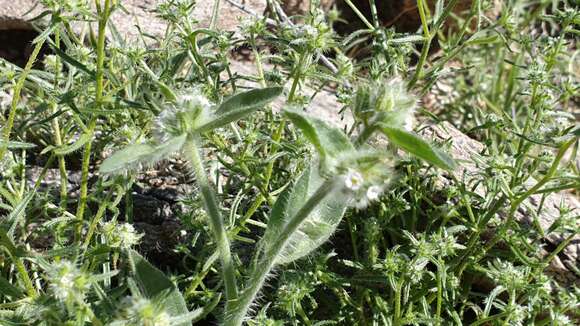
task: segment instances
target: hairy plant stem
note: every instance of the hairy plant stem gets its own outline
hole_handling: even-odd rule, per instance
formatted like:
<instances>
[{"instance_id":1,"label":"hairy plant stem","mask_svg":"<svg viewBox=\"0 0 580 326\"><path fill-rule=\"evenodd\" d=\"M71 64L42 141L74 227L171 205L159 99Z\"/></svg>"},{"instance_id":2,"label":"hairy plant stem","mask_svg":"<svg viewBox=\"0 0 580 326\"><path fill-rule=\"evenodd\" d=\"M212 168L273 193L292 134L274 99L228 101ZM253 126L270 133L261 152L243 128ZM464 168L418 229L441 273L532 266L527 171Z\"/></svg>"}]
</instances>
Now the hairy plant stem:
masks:
<instances>
[{"instance_id":1,"label":"hairy plant stem","mask_svg":"<svg viewBox=\"0 0 580 326\"><path fill-rule=\"evenodd\" d=\"M105 58L105 37L106 27L110 14L111 7L110 0L105 0L103 9L100 4L100 0L94 0L99 18L98 25L97 54L96 76L95 81L96 85L95 100L97 108L102 107L103 91L104 62ZM95 130L97 122L97 116L92 116L85 132L89 134L89 140L85 146L82 159L81 168L81 178L79 202L77 208L76 216L78 223L76 234L76 240L80 240L84 217L84 213L86 206L88 195L88 179L90 160L92 148L92 140Z\"/></svg>"},{"instance_id":2,"label":"hairy plant stem","mask_svg":"<svg viewBox=\"0 0 580 326\"><path fill-rule=\"evenodd\" d=\"M68 181L66 166L66 164L64 156L59 156L58 160L60 179L60 209L66 209L68 193L67 187ZM54 134L54 141L56 146L58 147L62 146L62 136L60 127L59 118L55 117L52 121L52 126ZM60 34L59 30L55 30L55 45L57 49L60 49ZM59 71L55 71L54 85L55 91L58 87L59 83ZM56 103L52 103L52 113L55 114L58 107ZM60 62L60 58L57 57L57 62Z\"/></svg>"},{"instance_id":3,"label":"hairy plant stem","mask_svg":"<svg viewBox=\"0 0 580 326\"><path fill-rule=\"evenodd\" d=\"M196 177L196 182L200 189L205 209L208 215L213 235L217 245L222 265L222 275L224 283L226 298L226 310L228 310L237 297L237 293L236 278L234 264L232 259L229 240L227 234L215 195L209 184L209 180L202 162L200 151L200 139L196 136L188 136L185 146L187 157Z\"/></svg>"},{"instance_id":4,"label":"hairy plant stem","mask_svg":"<svg viewBox=\"0 0 580 326\"><path fill-rule=\"evenodd\" d=\"M266 279L275 265L280 253L285 247L292 234L299 228L302 223L326 196L330 194L336 182L336 179L329 179L322 184L283 228L278 239L269 248L250 275L250 282L246 288L242 291L237 301L232 304L229 309L226 309L226 326L237 326L241 325L249 310L251 305L262 287Z\"/></svg>"},{"instance_id":5,"label":"hairy plant stem","mask_svg":"<svg viewBox=\"0 0 580 326\"><path fill-rule=\"evenodd\" d=\"M22 90L27 77L29 74L35 61L39 54L46 39L43 38L37 42L17 82L13 89L13 95L7 122L2 131L2 137L0 143L0 161L2 160L8 148L8 143L10 139L10 135L13 127L16 114L17 107L20 99Z\"/></svg>"}]
</instances>

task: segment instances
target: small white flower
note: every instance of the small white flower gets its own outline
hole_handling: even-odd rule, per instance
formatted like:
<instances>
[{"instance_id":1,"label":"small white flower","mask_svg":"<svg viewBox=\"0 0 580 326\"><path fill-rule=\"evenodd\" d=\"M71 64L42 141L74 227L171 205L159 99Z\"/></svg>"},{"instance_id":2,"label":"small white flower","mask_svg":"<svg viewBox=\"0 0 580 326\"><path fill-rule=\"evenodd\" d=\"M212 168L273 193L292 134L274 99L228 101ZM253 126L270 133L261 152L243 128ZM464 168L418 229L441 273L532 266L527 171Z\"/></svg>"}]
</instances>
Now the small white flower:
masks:
<instances>
[{"instance_id":1,"label":"small white flower","mask_svg":"<svg viewBox=\"0 0 580 326\"><path fill-rule=\"evenodd\" d=\"M382 188L378 186L374 185L372 186L371 186L367 189L366 196L369 201L377 201L382 193Z\"/></svg>"},{"instance_id":2,"label":"small white flower","mask_svg":"<svg viewBox=\"0 0 580 326\"><path fill-rule=\"evenodd\" d=\"M357 191L357 190L361 189L362 186L364 181L363 177L361 173L355 170L350 169L347 173L346 175L345 182L345 186L349 189L353 191Z\"/></svg>"},{"instance_id":3,"label":"small white flower","mask_svg":"<svg viewBox=\"0 0 580 326\"><path fill-rule=\"evenodd\" d=\"M185 230L181 230L180 233L180 235L184 237L185 236L187 235L187 231Z\"/></svg>"}]
</instances>

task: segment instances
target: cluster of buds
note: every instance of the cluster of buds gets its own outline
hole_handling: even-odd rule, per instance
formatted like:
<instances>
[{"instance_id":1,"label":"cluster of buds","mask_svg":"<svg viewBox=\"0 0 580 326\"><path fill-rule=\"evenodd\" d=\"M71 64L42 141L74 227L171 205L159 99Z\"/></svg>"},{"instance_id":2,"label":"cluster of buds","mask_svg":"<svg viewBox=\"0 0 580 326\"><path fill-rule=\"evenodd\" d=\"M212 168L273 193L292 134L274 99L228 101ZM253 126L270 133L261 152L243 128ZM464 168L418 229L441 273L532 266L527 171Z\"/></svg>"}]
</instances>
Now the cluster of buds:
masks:
<instances>
[{"instance_id":1,"label":"cluster of buds","mask_svg":"<svg viewBox=\"0 0 580 326\"><path fill-rule=\"evenodd\" d=\"M357 120L365 125L372 125L378 123L383 123L389 126L409 130L413 129L415 108L417 103L416 98L408 92L404 83L400 78L394 78L387 81L381 82L375 82L364 84L358 88L353 103L353 115Z\"/></svg>"},{"instance_id":2,"label":"cluster of buds","mask_svg":"<svg viewBox=\"0 0 580 326\"><path fill-rule=\"evenodd\" d=\"M194 133L196 129L211 119L212 115L212 104L202 92L198 89L189 89L181 94L175 103L169 104L167 108L159 114L155 122L157 129L159 141L164 142L174 137L180 136L185 133L190 134Z\"/></svg>"},{"instance_id":3,"label":"cluster of buds","mask_svg":"<svg viewBox=\"0 0 580 326\"><path fill-rule=\"evenodd\" d=\"M52 265L51 266L47 273L49 281L50 287L56 298L66 303L81 302L83 301L86 293L90 287L90 282L89 277L75 266L72 262L63 260Z\"/></svg>"},{"instance_id":4,"label":"cluster of buds","mask_svg":"<svg viewBox=\"0 0 580 326\"><path fill-rule=\"evenodd\" d=\"M305 24L289 25L285 25L285 35L287 39L291 40L289 43L295 46L311 52L324 51L334 45L333 32L331 28L326 21L325 15L322 10L316 10L308 18Z\"/></svg>"},{"instance_id":5,"label":"cluster of buds","mask_svg":"<svg viewBox=\"0 0 580 326\"><path fill-rule=\"evenodd\" d=\"M125 299L122 309L118 318L110 324L115 326L126 325L160 326L167 326L172 325L171 318L161 305L142 297L133 297L133 296Z\"/></svg>"},{"instance_id":6,"label":"cluster of buds","mask_svg":"<svg viewBox=\"0 0 580 326\"><path fill-rule=\"evenodd\" d=\"M109 246L113 248L128 249L138 244L143 235L137 233L132 224L125 223L119 224L113 221L103 223L102 230L102 234L105 236L106 242Z\"/></svg>"}]
</instances>

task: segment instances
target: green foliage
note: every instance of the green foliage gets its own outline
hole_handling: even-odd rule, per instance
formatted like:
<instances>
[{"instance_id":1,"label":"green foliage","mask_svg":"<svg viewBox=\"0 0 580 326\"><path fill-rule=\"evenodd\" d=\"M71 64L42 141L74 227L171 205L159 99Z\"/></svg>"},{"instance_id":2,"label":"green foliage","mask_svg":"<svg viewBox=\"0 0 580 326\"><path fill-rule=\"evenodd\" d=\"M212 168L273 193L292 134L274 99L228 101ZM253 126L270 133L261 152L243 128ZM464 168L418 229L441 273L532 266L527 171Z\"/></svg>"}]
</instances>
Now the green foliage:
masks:
<instances>
[{"instance_id":1,"label":"green foliage","mask_svg":"<svg viewBox=\"0 0 580 326\"><path fill-rule=\"evenodd\" d=\"M347 199L337 191L321 201L313 212L309 214L296 231L290 237L286 245L279 253L275 260L277 264L287 264L309 254L325 242L335 231L343 216L347 206ZM268 254L271 249L270 247L280 235L289 221L297 212L301 206L321 185L324 179L317 174L316 169L308 167L297 180L295 184L281 193L273 207L266 231L262 240L263 251Z\"/></svg>"},{"instance_id":2,"label":"green foliage","mask_svg":"<svg viewBox=\"0 0 580 326\"><path fill-rule=\"evenodd\" d=\"M277 1L268 1L268 17L248 18L241 23L241 34L214 29L220 1L215 2L212 28L200 27L194 16L195 0L161 2L155 14L169 26L163 36L145 35L126 41L109 18L124 9L121 1L101 0L91 7L80 1L42 1L45 10L36 21L39 31L28 64L22 68L0 59L0 325L176 325L202 324L244 325L573 325L580 298L578 287L546 272L549 268L564 266L571 271L566 277L577 280L577 271L566 247L579 237L578 212L568 206L566 196L579 194L577 103L578 11L572 1L503 1L498 9L489 1L416 1L420 24L404 33L382 21L395 1L344 1L325 13L314 0L309 11L298 17L287 17ZM442 123L452 125L472 139L430 139L445 133L422 131ZM241 64L256 67L239 71L234 59L252 57ZM457 155L445 149L450 142L453 148L471 146ZM92 33L74 34L72 26L86 26ZM42 57L45 44L53 54Z\"/></svg>"},{"instance_id":3,"label":"green foliage","mask_svg":"<svg viewBox=\"0 0 580 326\"><path fill-rule=\"evenodd\" d=\"M440 168L448 170L453 170L456 166L456 164L450 156L438 149L434 147L415 134L402 129L385 126L379 126L380 130L386 135L391 143L401 148L407 152L432 164Z\"/></svg>"},{"instance_id":4,"label":"green foliage","mask_svg":"<svg viewBox=\"0 0 580 326\"><path fill-rule=\"evenodd\" d=\"M189 313L185 300L173 282L166 277L161 271L152 265L134 250L128 250L128 256L132 272L139 287L145 297L153 300L157 299L162 301L164 309L169 314L174 317ZM187 322L185 322L178 325L187 325Z\"/></svg>"}]
</instances>

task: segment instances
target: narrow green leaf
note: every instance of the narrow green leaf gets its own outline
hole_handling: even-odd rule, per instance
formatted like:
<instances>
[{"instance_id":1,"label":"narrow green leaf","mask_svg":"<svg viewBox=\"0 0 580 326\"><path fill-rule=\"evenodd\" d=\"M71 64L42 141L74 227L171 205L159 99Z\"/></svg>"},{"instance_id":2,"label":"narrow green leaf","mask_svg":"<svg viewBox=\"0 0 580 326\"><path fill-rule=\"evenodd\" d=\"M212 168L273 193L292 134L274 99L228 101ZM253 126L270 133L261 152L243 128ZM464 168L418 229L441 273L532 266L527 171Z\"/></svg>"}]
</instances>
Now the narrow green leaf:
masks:
<instances>
[{"instance_id":1,"label":"narrow green leaf","mask_svg":"<svg viewBox=\"0 0 580 326\"><path fill-rule=\"evenodd\" d=\"M87 143L91 140L93 134L89 133L83 133L76 142L75 142L71 144L62 146L54 149L54 153L57 155L66 155L71 153L80 149Z\"/></svg>"},{"instance_id":2,"label":"narrow green leaf","mask_svg":"<svg viewBox=\"0 0 580 326\"><path fill-rule=\"evenodd\" d=\"M118 151L105 160L101 165L99 171L106 174L116 173L128 171L136 169L143 165L150 165L167 158L172 154L180 150L184 143L187 137L185 133L157 146L147 144L138 144L130 145L121 150Z\"/></svg>"},{"instance_id":3,"label":"narrow green leaf","mask_svg":"<svg viewBox=\"0 0 580 326\"><path fill-rule=\"evenodd\" d=\"M354 147L348 138L340 129L329 126L327 123L319 119L309 116L303 112L292 109L285 109L284 112L294 125L300 129L306 137L315 147L318 153L323 160L327 160L329 158L335 158L345 152L354 150Z\"/></svg>"},{"instance_id":4,"label":"narrow green leaf","mask_svg":"<svg viewBox=\"0 0 580 326\"><path fill-rule=\"evenodd\" d=\"M17 225L23 216L26 208L36 193L35 191L30 191L18 204L10 213L6 219L4 219L4 223L8 226L8 234L12 240L13 239L13 235Z\"/></svg>"},{"instance_id":5,"label":"narrow green leaf","mask_svg":"<svg viewBox=\"0 0 580 326\"><path fill-rule=\"evenodd\" d=\"M168 158L168 157L181 149L186 140L187 136L188 135L184 134L183 135L173 138L166 142L155 147L154 151L147 157L147 160L152 163Z\"/></svg>"},{"instance_id":6,"label":"narrow green leaf","mask_svg":"<svg viewBox=\"0 0 580 326\"><path fill-rule=\"evenodd\" d=\"M453 158L430 144L415 134L402 129L389 127L382 125L379 129L388 137L390 142L406 151L407 152L421 159L442 169L451 170L455 169L456 164Z\"/></svg>"},{"instance_id":7,"label":"narrow green leaf","mask_svg":"<svg viewBox=\"0 0 580 326\"><path fill-rule=\"evenodd\" d=\"M158 269L149 263L147 260L134 250L129 250L128 253L131 269L135 277L137 284L140 288L144 296L150 299L157 299L161 298L166 312L172 317L176 317L185 315L189 313L185 300L173 282L168 278ZM184 326L192 324L186 322L182 322L174 325Z\"/></svg>"},{"instance_id":8,"label":"narrow green leaf","mask_svg":"<svg viewBox=\"0 0 580 326\"><path fill-rule=\"evenodd\" d=\"M85 65L70 56L63 51L59 48L53 42L49 40L48 44L50 45L52 51L57 55L65 62L81 71L85 72L89 76L94 78L96 74L93 70L91 70Z\"/></svg>"},{"instance_id":9,"label":"narrow green leaf","mask_svg":"<svg viewBox=\"0 0 580 326\"><path fill-rule=\"evenodd\" d=\"M162 82L158 81L156 81L156 83L159 88L161 92L166 98L168 100L171 102L175 102L177 99L177 97L172 89Z\"/></svg>"},{"instance_id":10,"label":"narrow green leaf","mask_svg":"<svg viewBox=\"0 0 580 326\"><path fill-rule=\"evenodd\" d=\"M198 132L206 132L219 127L223 126L240 119L263 107L278 97L282 93L283 87L269 87L271 88L256 89L241 93L233 96L227 99L216 109L214 118L210 121L198 128Z\"/></svg>"},{"instance_id":11,"label":"narrow green leaf","mask_svg":"<svg viewBox=\"0 0 580 326\"><path fill-rule=\"evenodd\" d=\"M0 276L0 298L4 297L9 297L13 300L20 298L23 296L23 291L13 285L7 280L4 277Z\"/></svg>"},{"instance_id":12,"label":"narrow green leaf","mask_svg":"<svg viewBox=\"0 0 580 326\"><path fill-rule=\"evenodd\" d=\"M36 145L31 143L20 142L14 141L9 141L7 144L7 149L11 150L20 149L28 149L36 147ZM5 144L3 140L0 140L0 147L4 145Z\"/></svg>"}]
</instances>

